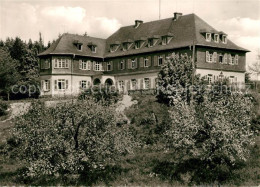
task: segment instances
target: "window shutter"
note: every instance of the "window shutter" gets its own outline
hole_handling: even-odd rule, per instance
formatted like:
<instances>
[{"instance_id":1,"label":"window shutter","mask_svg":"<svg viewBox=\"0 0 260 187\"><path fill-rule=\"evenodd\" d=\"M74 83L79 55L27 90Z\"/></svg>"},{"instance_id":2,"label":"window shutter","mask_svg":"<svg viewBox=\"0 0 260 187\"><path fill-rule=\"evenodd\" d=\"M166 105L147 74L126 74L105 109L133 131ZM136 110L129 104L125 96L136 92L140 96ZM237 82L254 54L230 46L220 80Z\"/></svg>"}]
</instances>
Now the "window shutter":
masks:
<instances>
[{"instance_id":1,"label":"window shutter","mask_svg":"<svg viewBox=\"0 0 260 187\"><path fill-rule=\"evenodd\" d=\"M155 78L154 81L154 88L156 88L158 79L159 78Z\"/></svg>"},{"instance_id":2,"label":"window shutter","mask_svg":"<svg viewBox=\"0 0 260 187\"><path fill-rule=\"evenodd\" d=\"M158 56L156 54L154 57L154 66L158 66Z\"/></svg>"},{"instance_id":3,"label":"window shutter","mask_svg":"<svg viewBox=\"0 0 260 187\"><path fill-rule=\"evenodd\" d=\"M140 82L140 89L143 89L144 87L143 83L144 85L144 79L141 79Z\"/></svg>"},{"instance_id":4,"label":"window shutter","mask_svg":"<svg viewBox=\"0 0 260 187\"><path fill-rule=\"evenodd\" d=\"M82 81L79 81L79 89L81 89Z\"/></svg>"},{"instance_id":5,"label":"window shutter","mask_svg":"<svg viewBox=\"0 0 260 187\"><path fill-rule=\"evenodd\" d=\"M54 63L54 68L57 68L58 67L57 62L57 61L54 57L52 60L53 65Z\"/></svg>"},{"instance_id":6,"label":"window shutter","mask_svg":"<svg viewBox=\"0 0 260 187\"><path fill-rule=\"evenodd\" d=\"M238 55L236 53L235 58L235 65L238 65Z\"/></svg>"},{"instance_id":7,"label":"window shutter","mask_svg":"<svg viewBox=\"0 0 260 187\"><path fill-rule=\"evenodd\" d=\"M69 59L65 59L65 67L68 68L69 68Z\"/></svg>"},{"instance_id":8,"label":"window shutter","mask_svg":"<svg viewBox=\"0 0 260 187\"><path fill-rule=\"evenodd\" d=\"M56 91L58 87L57 83L57 80L55 80L54 83L54 88Z\"/></svg>"},{"instance_id":9,"label":"window shutter","mask_svg":"<svg viewBox=\"0 0 260 187\"><path fill-rule=\"evenodd\" d=\"M132 69L131 66L131 61L133 60L129 59L128 60L128 69Z\"/></svg>"},{"instance_id":10,"label":"window shutter","mask_svg":"<svg viewBox=\"0 0 260 187\"><path fill-rule=\"evenodd\" d=\"M48 90L50 90L51 86L51 82L52 81L48 80Z\"/></svg>"},{"instance_id":11,"label":"window shutter","mask_svg":"<svg viewBox=\"0 0 260 187\"><path fill-rule=\"evenodd\" d=\"M41 89L44 90L44 80L41 80Z\"/></svg>"},{"instance_id":12,"label":"window shutter","mask_svg":"<svg viewBox=\"0 0 260 187\"><path fill-rule=\"evenodd\" d=\"M121 70L121 61L119 61L118 66L118 70Z\"/></svg>"},{"instance_id":13,"label":"window shutter","mask_svg":"<svg viewBox=\"0 0 260 187\"><path fill-rule=\"evenodd\" d=\"M107 71L107 65L106 67L107 63L108 62L102 62L102 71Z\"/></svg>"},{"instance_id":14,"label":"window shutter","mask_svg":"<svg viewBox=\"0 0 260 187\"><path fill-rule=\"evenodd\" d=\"M225 52L224 57L224 62L226 65L228 60L227 59L227 54Z\"/></svg>"},{"instance_id":15,"label":"window shutter","mask_svg":"<svg viewBox=\"0 0 260 187\"><path fill-rule=\"evenodd\" d=\"M113 70L113 61L110 61L111 69L112 72Z\"/></svg>"},{"instance_id":16,"label":"window shutter","mask_svg":"<svg viewBox=\"0 0 260 187\"><path fill-rule=\"evenodd\" d=\"M130 81L131 80L127 81L127 90L130 90Z\"/></svg>"},{"instance_id":17,"label":"window shutter","mask_svg":"<svg viewBox=\"0 0 260 187\"><path fill-rule=\"evenodd\" d=\"M214 52L213 55L213 62L216 63L217 61L217 52Z\"/></svg>"},{"instance_id":18,"label":"window shutter","mask_svg":"<svg viewBox=\"0 0 260 187\"><path fill-rule=\"evenodd\" d=\"M232 57L230 53L228 56L229 60L229 64L232 64Z\"/></svg>"},{"instance_id":19,"label":"window shutter","mask_svg":"<svg viewBox=\"0 0 260 187\"><path fill-rule=\"evenodd\" d=\"M135 58L135 64L134 68L136 69L137 68L138 60L139 59Z\"/></svg>"},{"instance_id":20,"label":"window shutter","mask_svg":"<svg viewBox=\"0 0 260 187\"><path fill-rule=\"evenodd\" d=\"M165 59L165 54L162 55L163 60L163 64L164 66L167 62L166 57Z\"/></svg>"},{"instance_id":21,"label":"window shutter","mask_svg":"<svg viewBox=\"0 0 260 187\"><path fill-rule=\"evenodd\" d=\"M87 70L91 70L91 61L87 61Z\"/></svg>"},{"instance_id":22,"label":"window shutter","mask_svg":"<svg viewBox=\"0 0 260 187\"><path fill-rule=\"evenodd\" d=\"M82 69L82 60L79 60L79 69Z\"/></svg>"},{"instance_id":23,"label":"window shutter","mask_svg":"<svg viewBox=\"0 0 260 187\"><path fill-rule=\"evenodd\" d=\"M210 60L209 51L206 51L206 62L209 62Z\"/></svg>"},{"instance_id":24,"label":"window shutter","mask_svg":"<svg viewBox=\"0 0 260 187\"><path fill-rule=\"evenodd\" d=\"M95 67L96 63L97 62L93 61L93 69L95 72Z\"/></svg>"},{"instance_id":25,"label":"window shutter","mask_svg":"<svg viewBox=\"0 0 260 187\"><path fill-rule=\"evenodd\" d=\"M140 67L144 67L144 58L142 57L140 57Z\"/></svg>"},{"instance_id":26,"label":"window shutter","mask_svg":"<svg viewBox=\"0 0 260 187\"><path fill-rule=\"evenodd\" d=\"M148 56L148 67L151 66L151 56Z\"/></svg>"},{"instance_id":27,"label":"window shutter","mask_svg":"<svg viewBox=\"0 0 260 187\"><path fill-rule=\"evenodd\" d=\"M151 81L153 79L149 78L149 89L151 89L151 84L152 86Z\"/></svg>"},{"instance_id":28,"label":"window shutter","mask_svg":"<svg viewBox=\"0 0 260 187\"><path fill-rule=\"evenodd\" d=\"M68 80L64 81L66 82L66 87L64 88L68 89Z\"/></svg>"}]
</instances>

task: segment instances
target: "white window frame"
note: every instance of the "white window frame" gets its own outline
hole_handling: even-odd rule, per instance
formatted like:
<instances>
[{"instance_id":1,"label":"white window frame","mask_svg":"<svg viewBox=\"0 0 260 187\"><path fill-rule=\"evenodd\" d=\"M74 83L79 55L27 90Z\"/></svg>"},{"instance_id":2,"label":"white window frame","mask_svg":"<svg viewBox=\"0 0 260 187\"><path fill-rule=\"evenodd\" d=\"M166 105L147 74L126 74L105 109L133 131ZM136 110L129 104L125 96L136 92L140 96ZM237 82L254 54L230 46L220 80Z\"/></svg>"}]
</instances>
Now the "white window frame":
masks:
<instances>
[{"instance_id":1,"label":"white window frame","mask_svg":"<svg viewBox=\"0 0 260 187\"><path fill-rule=\"evenodd\" d=\"M149 38L148 41L148 47L153 47L154 45L154 39L153 38Z\"/></svg>"},{"instance_id":2,"label":"white window frame","mask_svg":"<svg viewBox=\"0 0 260 187\"><path fill-rule=\"evenodd\" d=\"M219 34L214 34L214 42L219 43Z\"/></svg>"},{"instance_id":3,"label":"white window frame","mask_svg":"<svg viewBox=\"0 0 260 187\"><path fill-rule=\"evenodd\" d=\"M141 47L141 41L139 40L140 41L135 41L135 49L140 49Z\"/></svg>"},{"instance_id":4,"label":"white window frame","mask_svg":"<svg viewBox=\"0 0 260 187\"><path fill-rule=\"evenodd\" d=\"M57 58L57 60L56 58L54 62L55 64L55 70L56 68L59 69L68 69L69 67L69 59L61 58Z\"/></svg>"},{"instance_id":5,"label":"white window frame","mask_svg":"<svg viewBox=\"0 0 260 187\"><path fill-rule=\"evenodd\" d=\"M81 44L77 44L77 49L80 51L82 51L83 45Z\"/></svg>"},{"instance_id":6,"label":"white window frame","mask_svg":"<svg viewBox=\"0 0 260 187\"><path fill-rule=\"evenodd\" d=\"M131 79L131 90L136 90L137 88L137 80L135 79Z\"/></svg>"},{"instance_id":7,"label":"white window frame","mask_svg":"<svg viewBox=\"0 0 260 187\"><path fill-rule=\"evenodd\" d=\"M124 65L125 61L123 60L121 60L120 63L120 70L123 70L125 67L125 63Z\"/></svg>"},{"instance_id":8,"label":"white window frame","mask_svg":"<svg viewBox=\"0 0 260 187\"><path fill-rule=\"evenodd\" d=\"M94 70L97 71L102 71L102 66L101 62L96 62L95 60L94 65Z\"/></svg>"},{"instance_id":9,"label":"white window frame","mask_svg":"<svg viewBox=\"0 0 260 187\"><path fill-rule=\"evenodd\" d=\"M107 63L107 71L112 71L112 61L108 62ZM110 70L109 68L110 66Z\"/></svg>"},{"instance_id":10,"label":"white window frame","mask_svg":"<svg viewBox=\"0 0 260 187\"><path fill-rule=\"evenodd\" d=\"M80 83L80 89L86 89L87 87L87 83L89 83L85 80L81 80Z\"/></svg>"},{"instance_id":11,"label":"white window frame","mask_svg":"<svg viewBox=\"0 0 260 187\"><path fill-rule=\"evenodd\" d=\"M218 58L219 63L223 64L224 62L224 57L221 53L220 55L219 53ZM220 60L220 56L222 60L221 62Z\"/></svg>"},{"instance_id":12,"label":"white window frame","mask_svg":"<svg viewBox=\"0 0 260 187\"><path fill-rule=\"evenodd\" d=\"M91 47L91 51L92 53L96 53L97 49L96 51L97 47L97 46L92 45Z\"/></svg>"},{"instance_id":13,"label":"white window frame","mask_svg":"<svg viewBox=\"0 0 260 187\"><path fill-rule=\"evenodd\" d=\"M43 85L43 91L50 91L50 80L44 80L42 81Z\"/></svg>"},{"instance_id":14,"label":"white window frame","mask_svg":"<svg viewBox=\"0 0 260 187\"><path fill-rule=\"evenodd\" d=\"M57 82L57 89L60 90L65 90L66 88L66 80L64 79L58 79ZM61 87L60 89L59 84L59 82Z\"/></svg>"},{"instance_id":15,"label":"white window frame","mask_svg":"<svg viewBox=\"0 0 260 187\"><path fill-rule=\"evenodd\" d=\"M211 63L213 63L213 53L211 53L208 51L206 51L206 62Z\"/></svg>"},{"instance_id":16,"label":"white window frame","mask_svg":"<svg viewBox=\"0 0 260 187\"><path fill-rule=\"evenodd\" d=\"M213 34L209 33L206 33L206 41L210 42L212 40L212 36L211 35Z\"/></svg>"},{"instance_id":17,"label":"white window frame","mask_svg":"<svg viewBox=\"0 0 260 187\"><path fill-rule=\"evenodd\" d=\"M146 57L144 60L144 67L148 67L149 61L150 60Z\"/></svg>"},{"instance_id":18,"label":"white window frame","mask_svg":"<svg viewBox=\"0 0 260 187\"><path fill-rule=\"evenodd\" d=\"M163 64L163 57L162 56L158 56L158 66L162 66ZM160 65L160 61L161 59L161 63Z\"/></svg>"},{"instance_id":19,"label":"white window frame","mask_svg":"<svg viewBox=\"0 0 260 187\"><path fill-rule=\"evenodd\" d=\"M150 89L150 78L144 78L144 89Z\"/></svg>"},{"instance_id":20,"label":"white window frame","mask_svg":"<svg viewBox=\"0 0 260 187\"><path fill-rule=\"evenodd\" d=\"M227 44L227 35L222 35L222 43Z\"/></svg>"},{"instance_id":21,"label":"white window frame","mask_svg":"<svg viewBox=\"0 0 260 187\"><path fill-rule=\"evenodd\" d=\"M136 66L136 61L137 60L133 59L131 61L131 67L133 70Z\"/></svg>"},{"instance_id":22,"label":"white window frame","mask_svg":"<svg viewBox=\"0 0 260 187\"><path fill-rule=\"evenodd\" d=\"M121 80L118 82L119 86L119 90L122 91L124 88L124 82L125 81Z\"/></svg>"},{"instance_id":23,"label":"white window frame","mask_svg":"<svg viewBox=\"0 0 260 187\"><path fill-rule=\"evenodd\" d=\"M162 45L167 45L168 43L168 37L166 36L162 36Z\"/></svg>"},{"instance_id":24,"label":"white window frame","mask_svg":"<svg viewBox=\"0 0 260 187\"><path fill-rule=\"evenodd\" d=\"M208 74L207 76L207 80L210 85L213 81L213 75L212 74Z\"/></svg>"}]
</instances>

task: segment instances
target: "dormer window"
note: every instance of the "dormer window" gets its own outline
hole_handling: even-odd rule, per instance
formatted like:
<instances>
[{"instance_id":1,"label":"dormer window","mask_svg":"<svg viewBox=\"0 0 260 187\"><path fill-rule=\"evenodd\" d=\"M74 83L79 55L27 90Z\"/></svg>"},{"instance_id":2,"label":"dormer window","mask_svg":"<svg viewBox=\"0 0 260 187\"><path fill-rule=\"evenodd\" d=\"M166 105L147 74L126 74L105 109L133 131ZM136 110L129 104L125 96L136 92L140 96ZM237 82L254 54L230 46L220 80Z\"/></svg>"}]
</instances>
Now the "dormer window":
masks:
<instances>
[{"instance_id":1,"label":"dormer window","mask_svg":"<svg viewBox=\"0 0 260 187\"><path fill-rule=\"evenodd\" d=\"M74 40L73 43L76 47L78 50L82 51L82 49L83 43L79 42L78 40Z\"/></svg>"},{"instance_id":2,"label":"dormer window","mask_svg":"<svg viewBox=\"0 0 260 187\"><path fill-rule=\"evenodd\" d=\"M162 45L164 45L168 44L168 40L167 36L163 36L162 39Z\"/></svg>"},{"instance_id":3,"label":"dormer window","mask_svg":"<svg viewBox=\"0 0 260 187\"><path fill-rule=\"evenodd\" d=\"M123 43L123 51L124 51L128 50L129 43Z\"/></svg>"},{"instance_id":4,"label":"dormer window","mask_svg":"<svg viewBox=\"0 0 260 187\"><path fill-rule=\"evenodd\" d=\"M96 53L97 46L92 45L91 47L91 51L92 53Z\"/></svg>"},{"instance_id":5,"label":"dormer window","mask_svg":"<svg viewBox=\"0 0 260 187\"><path fill-rule=\"evenodd\" d=\"M148 47L150 47L154 46L154 40L155 39L151 38L149 39L148 40Z\"/></svg>"},{"instance_id":6,"label":"dormer window","mask_svg":"<svg viewBox=\"0 0 260 187\"><path fill-rule=\"evenodd\" d=\"M206 33L206 41L210 42L211 40L211 33Z\"/></svg>"},{"instance_id":7,"label":"dormer window","mask_svg":"<svg viewBox=\"0 0 260 187\"><path fill-rule=\"evenodd\" d=\"M118 49L119 45L120 44L111 44L110 47L110 52L114 52Z\"/></svg>"},{"instance_id":8,"label":"dormer window","mask_svg":"<svg viewBox=\"0 0 260 187\"><path fill-rule=\"evenodd\" d=\"M141 46L141 41L136 41L135 44L135 49L139 49Z\"/></svg>"},{"instance_id":9,"label":"dormer window","mask_svg":"<svg viewBox=\"0 0 260 187\"><path fill-rule=\"evenodd\" d=\"M222 43L227 44L227 36L226 35L222 35Z\"/></svg>"},{"instance_id":10,"label":"dormer window","mask_svg":"<svg viewBox=\"0 0 260 187\"><path fill-rule=\"evenodd\" d=\"M219 43L219 34L214 34L214 42Z\"/></svg>"}]
</instances>

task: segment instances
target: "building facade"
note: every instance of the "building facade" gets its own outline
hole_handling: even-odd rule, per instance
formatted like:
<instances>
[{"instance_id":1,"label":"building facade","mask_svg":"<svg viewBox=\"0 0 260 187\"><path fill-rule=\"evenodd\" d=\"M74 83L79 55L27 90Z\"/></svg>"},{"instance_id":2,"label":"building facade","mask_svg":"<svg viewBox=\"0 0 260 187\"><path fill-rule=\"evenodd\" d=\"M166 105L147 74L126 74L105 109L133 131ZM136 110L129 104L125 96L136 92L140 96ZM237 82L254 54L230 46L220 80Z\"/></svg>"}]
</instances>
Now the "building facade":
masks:
<instances>
[{"instance_id":1,"label":"building facade","mask_svg":"<svg viewBox=\"0 0 260 187\"><path fill-rule=\"evenodd\" d=\"M180 13L174 13L174 17L145 23L137 19L134 25L123 27L106 39L70 34L64 34L59 38L45 51L39 55L40 59L41 75L42 96L69 95L77 95L83 90L93 85L106 84L115 86L120 90L152 89L156 87L157 74L165 63L168 56L173 53L178 54L186 54L190 56L194 56L196 67L196 73L207 77L208 81L211 82L218 79L220 75L229 78L231 82L234 82L243 84L245 79L246 55L247 50L238 46L228 39L227 34L221 31L218 31L194 14L184 15Z\"/></svg>"}]
</instances>

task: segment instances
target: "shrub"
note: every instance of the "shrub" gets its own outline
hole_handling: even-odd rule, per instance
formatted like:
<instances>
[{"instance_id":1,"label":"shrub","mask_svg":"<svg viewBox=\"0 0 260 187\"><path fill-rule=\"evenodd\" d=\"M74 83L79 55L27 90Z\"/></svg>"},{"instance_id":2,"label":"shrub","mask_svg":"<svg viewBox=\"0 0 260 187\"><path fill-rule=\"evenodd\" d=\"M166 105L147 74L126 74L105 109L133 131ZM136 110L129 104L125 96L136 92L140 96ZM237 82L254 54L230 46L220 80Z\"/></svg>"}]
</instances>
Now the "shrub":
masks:
<instances>
[{"instance_id":1,"label":"shrub","mask_svg":"<svg viewBox=\"0 0 260 187\"><path fill-rule=\"evenodd\" d=\"M190 172L192 182L203 184L203 182L213 183L215 181L223 181L222 177L227 175L237 163L244 161L248 158L250 151L250 147L254 142L254 134L251 128L252 110L252 99L243 95L233 94L228 96L216 97L215 96L213 101L210 95L204 98L204 102L198 105L194 101L189 105L185 102L177 102L170 112L170 117L172 121L170 128L166 131L165 136L166 148L175 153L176 159L175 164L179 167L186 168L186 172Z\"/></svg>"},{"instance_id":2,"label":"shrub","mask_svg":"<svg viewBox=\"0 0 260 187\"><path fill-rule=\"evenodd\" d=\"M114 108L102 106L91 101L80 101L82 102L60 104L53 108L46 108L42 103L33 103L28 113L16 119L16 121L13 133L17 147L20 153L18 156L22 161L25 161L27 170L24 177L38 178L44 176L59 176L69 174L79 175L85 172L86 169L92 171L104 169L106 165L112 163L119 155L123 154L132 153L135 143L127 126L117 127L114 114Z\"/></svg>"},{"instance_id":3,"label":"shrub","mask_svg":"<svg viewBox=\"0 0 260 187\"><path fill-rule=\"evenodd\" d=\"M7 114L8 104L5 102L0 100L0 116L3 116Z\"/></svg>"},{"instance_id":4,"label":"shrub","mask_svg":"<svg viewBox=\"0 0 260 187\"><path fill-rule=\"evenodd\" d=\"M79 97L80 100L85 99L93 98L95 102L99 102L103 104L104 105L110 105L118 102L120 98L120 94L119 93L114 87L102 86L94 86L92 87L87 89L82 92Z\"/></svg>"}]
</instances>

